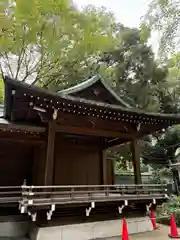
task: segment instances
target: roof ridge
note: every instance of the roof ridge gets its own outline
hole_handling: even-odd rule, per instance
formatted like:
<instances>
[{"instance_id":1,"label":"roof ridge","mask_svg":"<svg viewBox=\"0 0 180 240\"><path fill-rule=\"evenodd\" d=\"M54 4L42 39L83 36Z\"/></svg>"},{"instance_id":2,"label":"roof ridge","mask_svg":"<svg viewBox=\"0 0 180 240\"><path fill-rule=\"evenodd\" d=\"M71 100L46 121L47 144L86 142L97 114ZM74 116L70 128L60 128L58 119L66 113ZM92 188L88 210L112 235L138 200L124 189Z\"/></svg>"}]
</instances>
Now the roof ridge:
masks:
<instances>
[{"instance_id":1,"label":"roof ridge","mask_svg":"<svg viewBox=\"0 0 180 240\"><path fill-rule=\"evenodd\" d=\"M76 91L82 90L90 86L96 82L99 81L99 75L96 75L88 79L73 86L66 89L61 90L57 92L60 95L65 95L70 94Z\"/></svg>"}]
</instances>

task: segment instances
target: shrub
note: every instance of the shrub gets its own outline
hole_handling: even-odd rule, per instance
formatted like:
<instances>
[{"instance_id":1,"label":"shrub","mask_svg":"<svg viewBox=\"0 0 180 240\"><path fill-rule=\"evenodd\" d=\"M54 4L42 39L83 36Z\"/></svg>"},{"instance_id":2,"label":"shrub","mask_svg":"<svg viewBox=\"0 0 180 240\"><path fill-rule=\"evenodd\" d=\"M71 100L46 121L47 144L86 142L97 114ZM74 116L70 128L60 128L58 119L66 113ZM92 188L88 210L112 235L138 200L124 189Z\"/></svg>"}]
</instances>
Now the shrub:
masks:
<instances>
[{"instance_id":1,"label":"shrub","mask_svg":"<svg viewBox=\"0 0 180 240\"><path fill-rule=\"evenodd\" d=\"M176 219L176 222L179 226L180 224L180 196L177 197L175 196L171 197L167 202L162 204L162 207L160 211L160 217L163 217L167 219L168 220L170 220L170 214L173 212Z\"/></svg>"}]
</instances>

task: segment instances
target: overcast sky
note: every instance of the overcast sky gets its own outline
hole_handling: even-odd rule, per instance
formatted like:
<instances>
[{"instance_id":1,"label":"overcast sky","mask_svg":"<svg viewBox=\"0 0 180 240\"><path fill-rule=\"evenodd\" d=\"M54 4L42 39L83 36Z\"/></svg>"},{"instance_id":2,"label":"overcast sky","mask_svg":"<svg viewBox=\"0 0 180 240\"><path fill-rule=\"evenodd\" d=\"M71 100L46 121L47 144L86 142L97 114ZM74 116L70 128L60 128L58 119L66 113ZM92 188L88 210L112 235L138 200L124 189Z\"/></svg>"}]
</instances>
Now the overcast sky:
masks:
<instances>
[{"instance_id":1,"label":"overcast sky","mask_svg":"<svg viewBox=\"0 0 180 240\"><path fill-rule=\"evenodd\" d=\"M79 6L83 6L87 4L92 4L98 6L104 6L111 10L115 15L118 20L118 21L127 26L132 27L137 27L139 26L141 17L146 13L148 6L148 0L74 0Z\"/></svg>"}]
</instances>

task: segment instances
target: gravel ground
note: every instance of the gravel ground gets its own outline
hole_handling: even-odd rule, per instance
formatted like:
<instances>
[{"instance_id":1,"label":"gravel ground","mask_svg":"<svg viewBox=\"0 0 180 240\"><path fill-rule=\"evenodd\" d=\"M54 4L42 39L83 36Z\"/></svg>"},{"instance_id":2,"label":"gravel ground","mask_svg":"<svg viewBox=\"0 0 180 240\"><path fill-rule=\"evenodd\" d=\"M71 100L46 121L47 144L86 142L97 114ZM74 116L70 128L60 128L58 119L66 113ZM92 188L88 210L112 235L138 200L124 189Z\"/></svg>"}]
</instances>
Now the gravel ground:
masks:
<instances>
[{"instance_id":1,"label":"gravel ground","mask_svg":"<svg viewBox=\"0 0 180 240\"><path fill-rule=\"evenodd\" d=\"M169 240L168 233L169 235L170 230L169 226L160 225L160 228L157 230L151 232L139 234L131 235L129 238L129 240L154 240L152 239L159 240ZM106 239L109 240L121 240L121 237L117 237L117 238ZM180 228L179 231L180 233Z\"/></svg>"}]
</instances>

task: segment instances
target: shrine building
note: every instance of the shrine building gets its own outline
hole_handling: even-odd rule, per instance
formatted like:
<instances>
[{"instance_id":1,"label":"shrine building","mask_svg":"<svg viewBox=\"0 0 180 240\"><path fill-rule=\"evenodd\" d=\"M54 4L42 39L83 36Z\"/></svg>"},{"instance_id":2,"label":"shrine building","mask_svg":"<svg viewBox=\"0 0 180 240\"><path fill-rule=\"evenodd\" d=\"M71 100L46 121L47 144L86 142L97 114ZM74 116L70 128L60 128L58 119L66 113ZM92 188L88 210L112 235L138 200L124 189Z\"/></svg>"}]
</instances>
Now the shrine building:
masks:
<instances>
[{"instance_id":1,"label":"shrine building","mask_svg":"<svg viewBox=\"0 0 180 240\"><path fill-rule=\"evenodd\" d=\"M100 76L95 76L90 79L71 88L54 93L7 77L4 80L5 88L4 105L1 109L0 126L0 209L6 216L6 210L10 214L22 216L27 223L33 224L29 234L29 239L48 240L52 238L48 231L54 231L53 239L65 239L81 240L115 236L120 229L113 230L119 223L123 217L134 219L138 217L145 218L146 226L149 224L146 215L147 206L151 204L155 205L164 201L168 198L165 186L158 185L143 185L141 180L140 163L140 155L137 142L142 137L180 123L180 115L170 114L150 113L130 106L119 97L105 82ZM127 142L131 144L132 156L135 178L134 185L116 185L114 179L114 162L105 158L105 150ZM107 234L100 232L103 221L106 226L111 228ZM87 227L88 236L80 235L75 231L79 228L82 233ZM137 222L139 229L143 231L144 225ZM98 223L95 230L91 231L94 222ZM70 225L71 230L64 231L64 228ZM75 238L70 238L69 231ZM36 235L32 229L36 229Z\"/></svg>"}]
</instances>

